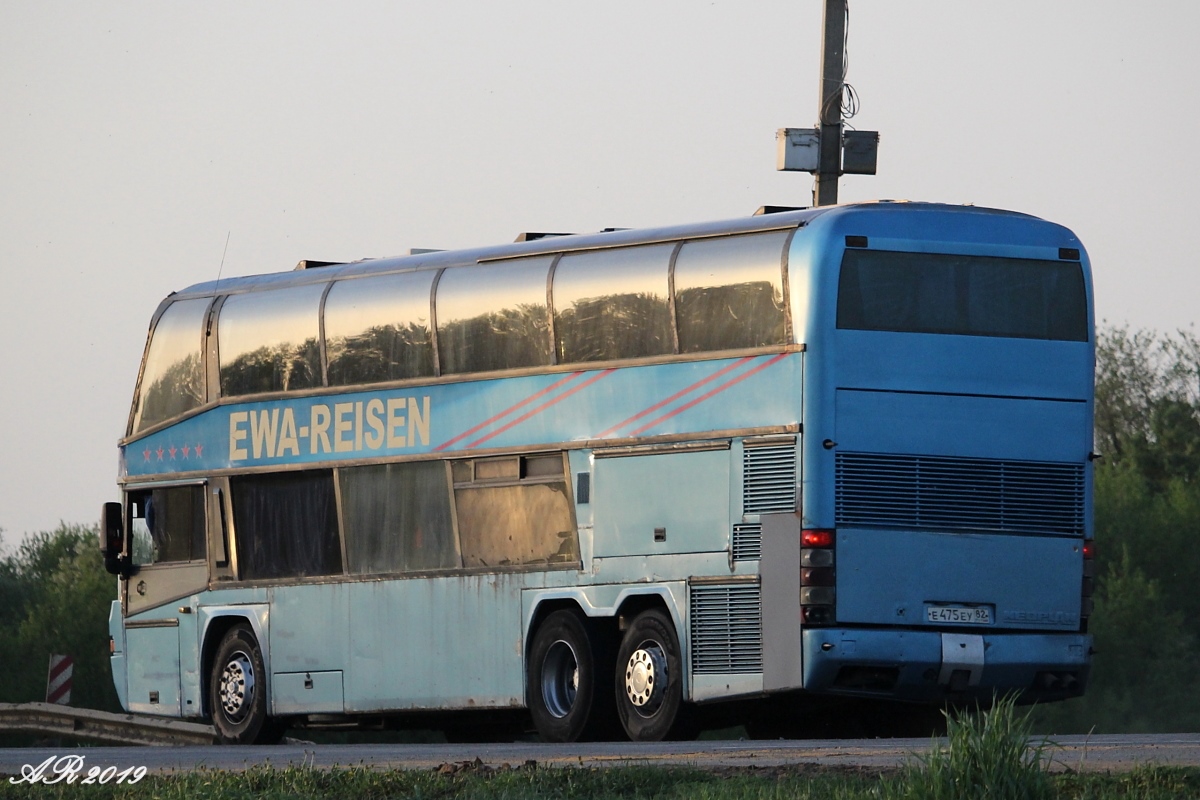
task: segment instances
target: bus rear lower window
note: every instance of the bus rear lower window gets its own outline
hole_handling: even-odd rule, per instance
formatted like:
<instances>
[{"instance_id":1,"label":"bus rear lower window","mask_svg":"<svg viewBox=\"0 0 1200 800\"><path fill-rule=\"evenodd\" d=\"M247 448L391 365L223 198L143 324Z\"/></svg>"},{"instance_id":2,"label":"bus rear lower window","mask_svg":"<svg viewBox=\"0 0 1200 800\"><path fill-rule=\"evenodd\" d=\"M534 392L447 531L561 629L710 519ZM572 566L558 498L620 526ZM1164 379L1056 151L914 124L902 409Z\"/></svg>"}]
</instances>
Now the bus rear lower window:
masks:
<instances>
[{"instance_id":1,"label":"bus rear lower window","mask_svg":"<svg viewBox=\"0 0 1200 800\"><path fill-rule=\"evenodd\" d=\"M319 576L343 573L332 474L329 470L268 475L255 475L230 479L240 572L243 579Z\"/></svg>"},{"instance_id":2,"label":"bus rear lower window","mask_svg":"<svg viewBox=\"0 0 1200 800\"><path fill-rule=\"evenodd\" d=\"M836 326L841 329L947 334L1074 341L1087 341L1087 304L1082 269L1080 263L973 256L860 250L847 250L840 274Z\"/></svg>"},{"instance_id":3,"label":"bus rear lower window","mask_svg":"<svg viewBox=\"0 0 1200 800\"><path fill-rule=\"evenodd\" d=\"M458 567L460 563L454 533L449 484L445 462L434 461L360 467L342 470L339 474L350 573L358 574L376 574Z\"/></svg>"}]
</instances>

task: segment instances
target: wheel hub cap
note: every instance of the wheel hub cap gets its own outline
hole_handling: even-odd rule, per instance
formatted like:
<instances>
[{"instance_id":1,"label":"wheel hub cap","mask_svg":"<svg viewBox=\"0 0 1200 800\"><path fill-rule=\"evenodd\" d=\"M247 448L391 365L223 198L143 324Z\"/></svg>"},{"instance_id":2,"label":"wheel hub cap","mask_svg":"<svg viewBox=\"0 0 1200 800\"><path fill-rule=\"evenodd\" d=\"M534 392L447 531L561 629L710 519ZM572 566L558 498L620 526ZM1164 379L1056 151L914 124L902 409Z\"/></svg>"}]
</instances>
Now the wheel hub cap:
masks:
<instances>
[{"instance_id":1,"label":"wheel hub cap","mask_svg":"<svg viewBox=\"0 0 1200 800\"><path fill-rule=\"evenodd\" d=\"M232 720L237 721L244 717L254 702L255 680L253 665L248 655L239 651L233 655L223 669L220 682L220 702L225 713Z\"/></svg>"},{"instance_id":2,"label":"wheel hub cap","mask_svg":"<svg viewBox=\"0 0 1200 800\"><path fill-rule=\"evenodd\" d=\"M646 642L632 653L627 665L625 675L625 691L630 702L640 713L647 716L653 714L661 704L668 682L666 658L662 648L653 642Z\"/></svg>"}]
</instances>

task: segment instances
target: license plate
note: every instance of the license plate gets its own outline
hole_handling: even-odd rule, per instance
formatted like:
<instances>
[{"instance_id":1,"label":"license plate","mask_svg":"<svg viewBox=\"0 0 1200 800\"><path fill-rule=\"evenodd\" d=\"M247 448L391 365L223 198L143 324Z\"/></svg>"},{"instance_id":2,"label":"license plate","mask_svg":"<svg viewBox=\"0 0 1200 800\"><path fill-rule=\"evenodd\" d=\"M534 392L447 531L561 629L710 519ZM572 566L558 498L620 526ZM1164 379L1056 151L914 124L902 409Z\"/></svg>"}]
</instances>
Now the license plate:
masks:
<instances>
[{"instance_id":1,"label":"license plate","mask_svg":"<svg viewBox=\"0 0 1200 800\"><path fill-rule=\"evenodd\" d=\"M926 609L926 617L928 622L932 623L947 624L988 625L992 624L992 612L990 607L984 606L944 605L928 605Z\"/></svg>"}]
</instances>

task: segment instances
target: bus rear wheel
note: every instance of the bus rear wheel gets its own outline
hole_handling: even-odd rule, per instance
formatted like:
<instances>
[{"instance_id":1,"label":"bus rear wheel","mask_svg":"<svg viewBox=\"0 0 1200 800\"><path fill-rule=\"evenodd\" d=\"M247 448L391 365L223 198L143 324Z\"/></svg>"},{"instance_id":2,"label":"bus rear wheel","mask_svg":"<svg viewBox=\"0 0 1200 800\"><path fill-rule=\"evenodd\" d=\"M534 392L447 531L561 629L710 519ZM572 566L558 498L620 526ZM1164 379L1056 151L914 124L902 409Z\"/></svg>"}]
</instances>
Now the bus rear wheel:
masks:
<instances>
[{"instance_id":1,"label":"bus rear wheel","mask_svg":"<svg viewBox=\"0 0 1200 800\"><path fill-rule=\"evenodd\" d=\"M594 737L600 730L604 716L603 702L607 699L598 689L597 650L585 624L576 613L569 610L558 610L549 615L538 628L531 646L527 670L527 694L529 709L535 726L542 739L548 742L572 742Z\"/></svg>"},{"instance_id":2,"label":"bus rear wheel","mask_svg":"<svg viewBox=\"0 0 1200 800\"><path fill-rule=\"evenodd\" d=\"M639 614L627 629L617 656L616 689L618 715L628 737L634 741L657 741L681 734L682 688L683 669L678 640L673 623L663 611L652 609Z\"/></svg>"},{"instance_id":3,"label":"bus rear wheel","mask_svg":"<svg viewBox=\"0 0 1200 800\"><path fill-rule=\"evenodd\" d=\"M278 740L281 729L268 717L265 671L261 650L249 624L241 623L231 628L225 635L216 651L209 679L209 705L215 730L221 742L231 744L271 743Z\"/></svg>"}]
</instances>

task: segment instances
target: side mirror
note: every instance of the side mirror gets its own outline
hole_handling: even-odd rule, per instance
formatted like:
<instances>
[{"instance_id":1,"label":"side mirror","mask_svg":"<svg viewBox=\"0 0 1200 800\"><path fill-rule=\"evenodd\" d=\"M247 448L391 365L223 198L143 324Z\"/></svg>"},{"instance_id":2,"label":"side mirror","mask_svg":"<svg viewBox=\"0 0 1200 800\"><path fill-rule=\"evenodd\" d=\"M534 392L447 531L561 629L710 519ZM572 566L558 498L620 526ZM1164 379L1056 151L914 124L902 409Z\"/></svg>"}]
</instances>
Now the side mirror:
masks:
<instances>
[{"instance_id":1,"label":"side mirror","mask_svg":"<svg viewBox=\"0 0 1200 800\"><path fill-rule=\"evenodd\" d=\"M100 525L99 540L100 551L104 558L105 568L110 574L123 575L127 574L125 559L120 558L124 548L123 509L120 503L108 502L103 505Z\"/></svg>"}]
</instances>

